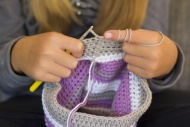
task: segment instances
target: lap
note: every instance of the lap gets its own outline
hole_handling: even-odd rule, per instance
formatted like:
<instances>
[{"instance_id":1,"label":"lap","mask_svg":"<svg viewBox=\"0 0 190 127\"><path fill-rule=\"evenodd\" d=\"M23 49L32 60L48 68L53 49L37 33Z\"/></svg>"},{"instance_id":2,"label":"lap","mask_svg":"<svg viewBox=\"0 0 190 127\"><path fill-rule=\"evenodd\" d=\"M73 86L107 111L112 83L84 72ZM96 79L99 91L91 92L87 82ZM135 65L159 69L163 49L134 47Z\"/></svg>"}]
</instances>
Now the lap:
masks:
<instances>
[{"instance_id":1,"label":"lap","mask_svg":"<svg viewBox=\"0 0 190 127\"><path fill-rule=\"evenodd\" d=\"M42 108L41 97L39 96L24 95L26 96L21 96L15 97L7 101L0 103L0 127L43 127L45 126L43 109Z\"/></svg>"},{"instance_id":2,"label":"lap","mask_svg":"<svg viewBox=\"0 0 190 127\"><path fill-rule=\"evenodd\" d=\"M190 92L179 91L171 90L167 90L153 95L153 98L152 103L150 107L147 111L141 118L138 123L138 127L189 127L190 123ZM0 127L45 127L44 116L43 110L42 107L41 97L39 96L31 96L27 95L25 96L21 96L15 97L5 102L1 103L0 104Z\"/></svg>"},{"instance_id":3,"label":"lap","mask_svg":"<svg viewBox=\"0 0 190 127\"><path fill-rule=\"evenodd\" d=\"M153 95L153 98L152 103L150 107L147 111L141 118L138 123L138 127L181 127L189 127L190 123L190 92L181 91L173 90L167 90Z\"/></svg>"}]
</instances>

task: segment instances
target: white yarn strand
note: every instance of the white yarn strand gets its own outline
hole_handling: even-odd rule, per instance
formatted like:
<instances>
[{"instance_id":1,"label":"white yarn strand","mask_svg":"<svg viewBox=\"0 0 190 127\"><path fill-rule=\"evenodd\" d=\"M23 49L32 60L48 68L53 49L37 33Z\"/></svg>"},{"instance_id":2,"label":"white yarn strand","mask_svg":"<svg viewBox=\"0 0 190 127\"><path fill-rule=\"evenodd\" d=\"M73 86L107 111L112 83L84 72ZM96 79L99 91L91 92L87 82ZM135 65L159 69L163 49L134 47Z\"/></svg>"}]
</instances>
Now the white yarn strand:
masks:
<instances>
[{"instance_id":1,"label":"white yarn strand","mask_svg":"<svg viewBox=\"0 0 190 127\"><path fill-rule=\"evenodd\" d=\"M116 40L114 41L119 41L119 40L121 36L121 30L118 30L118 36Z\"/></svg>"},{"instance_id":2,"label":"white yarn strand","mask_svg":"<svg viewBox=\"0 0 190 127\"><path fill-rule=\"evenodd\" d=\"M161 31L158 31L162 37L161 41L159 43L155 44L137 44L139 45L149 47L153 47L158 46L162 44L165 38Z\"/></svg>"},{"instance_id":3,"label":"white yarn strand","mask_svg":"<svg viewBox=\"0 0 190 127\"><path fill-rule=\"evenodd\" d=\"M129 29L129 40L128 38L127 43L130 43L132 36L132 31L133 30Z\"/></svg>"},{"instance_id":4,"label":"white yarn strand","mask_svg":"<svg viewBox=\"0 0 190 127\"><path fill-rule=\"evenodd\" d=\"M88 88L87 93L83 101L76 105L70 112L68 116L67 123L67 127L71 127L71 121L74 114L78 109L86 104L87 100L88 97L92 90L93 86L94 83L92 81L92 85L90 81L91 79L92 69L94 66L96 62L95 63L95 59L94 58L90 65L89 71L88 84Z\"/></svg>"},{"instance_id":5,"label":"white yarn strand","mask_svg":"<svg viewBox=\"0 0 190 127\"><path fill-rule=\"evenodd\" d=\"M127 28L126 30L126 34L123 40L121 41L124 42L127 40L128 37L128 34L129 30Z\"/></svg>"}]
</instances>

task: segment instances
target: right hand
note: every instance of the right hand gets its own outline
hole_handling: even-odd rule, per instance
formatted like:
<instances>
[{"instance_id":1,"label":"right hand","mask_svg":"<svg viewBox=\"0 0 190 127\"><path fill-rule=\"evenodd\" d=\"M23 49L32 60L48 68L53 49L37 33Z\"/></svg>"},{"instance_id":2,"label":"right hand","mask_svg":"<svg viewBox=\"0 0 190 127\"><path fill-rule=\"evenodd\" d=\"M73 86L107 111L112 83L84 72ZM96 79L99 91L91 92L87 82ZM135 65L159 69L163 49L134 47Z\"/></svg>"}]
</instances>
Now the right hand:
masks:
<instances>
[{"instance_id":1,"label":"right hand","mask_svg":"<svg viewBox=\"0 0 190 127\"><path fill-rule=\"evenodd\" d=\"M77 58L81 57L83 53L83 44L80 40L69 37L59 33L53 32L47 32L49 33L45 33L28 37L25 37L19 40L14 46L12 50L11 57L11 64L14 71L18 74L22 75L26 75L37 81L55 82L59 82L62 77L65 78L69 77L71 73L71 69L77 68L78 60ZM65 52L65 48L66 49L73 53L72 54L72 55Z\"/></svg>"}]
</instances>

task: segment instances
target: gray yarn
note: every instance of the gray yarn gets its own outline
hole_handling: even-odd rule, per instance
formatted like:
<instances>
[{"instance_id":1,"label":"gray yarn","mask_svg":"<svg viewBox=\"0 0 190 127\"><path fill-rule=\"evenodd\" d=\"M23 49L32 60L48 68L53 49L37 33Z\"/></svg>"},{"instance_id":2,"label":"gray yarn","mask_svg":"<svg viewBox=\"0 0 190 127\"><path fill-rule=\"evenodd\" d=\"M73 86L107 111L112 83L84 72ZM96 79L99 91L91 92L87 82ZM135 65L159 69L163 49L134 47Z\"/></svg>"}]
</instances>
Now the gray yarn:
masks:
<instances>
[{"instance_id":1,"label":"gray yarn","mask_svg":"<svg viewBox=\"0 0 190 127\"><path fill-rule=\"evenodd\" d=\"M138 77L138 81L140 82L140 92L141 96L140 100L141 100L139 107L135 110L128 114L124 116L116 117L112 117L108 114L102 110L100 109L96 109L100 115L104 113L105 116L94 115L80 112L76 112L73 118L72 119L72 127L129 127L135 124L142 115L148 108L151 102L152 96L151 92L147 83L145 79ZM57 84L53 83L45 83L42 96L42 100L44 111L46 115L50 116L54 123L52 124L58 123L57 127L66 127L66 124L68 116L71 110L69 110L66 108L60 105L57 101L57 95L60 90L61 90L61 86L58 82ZM94 37L96 38L92 38L83 40L84 46L85 48L84 53L81 59L83 60L86 59L91 59L91 61L94 56L98 57L101 56L105 56L111 54L121 54L122 52L121 50L122 44L121 42L109 41L104 40L102 37ZM108 94L111 97L113 97L115 93L111 91L107 92L100 94L107 97ZM96 98L94 97L101 98L99 93L99 95L92 94L89 96L89 100L93 100ZM77 95L77 91L81 91L78 88L75 95ZM85 108L82 108L83 111L85 111ZM73 99L76 97L74 95ZM83 95L84 96L85 92Z\"/></svg>"},{"instance_id":2,"label":"gray yarn","mask_svg":"<svg viewBox=\"0 0 190 127\"><path fill-rule=\"evenodd\" d=\"M96 37L92 38L83 40L82 41L84 45L84 51L83 58L88 57L92 57L97 56L95 57L101 56L113 54L118 54L122 52L121 48L123 43L118 41L117 42L113 41L110 41L106 40L102 37Z\"/></svg>"},{"instance_id":3,"label":"gray yarn","mask_svg":"<svg viewBox=\"0 0 190 127\"><path fill-rule=\"evenodd\" d=\"M144 102L138 109L129 114L125 116L117 117L112 117L98 116L84 113L76 112L72 120L72 127L129 127L138 121L138 120L142 115L148 108L151 102L151 98L152 98L150 89L149 89L148 85L142 85L143 91L144 89L144 94L146 94L146 99L142 101L144 101ZM60 85L52 83L46 83L46 86L45 84L43 92L42 96L43 100L42 99L43 104L48 111L49 113L52 117L55 120L61 125L63 125L63 127L66 127L66 121L68 117L70 110L67 109L59 104L58 103L56 99L57 94L61 88ZM141 78L142 82L144 82Z\"/></svg>"}]
</instances>

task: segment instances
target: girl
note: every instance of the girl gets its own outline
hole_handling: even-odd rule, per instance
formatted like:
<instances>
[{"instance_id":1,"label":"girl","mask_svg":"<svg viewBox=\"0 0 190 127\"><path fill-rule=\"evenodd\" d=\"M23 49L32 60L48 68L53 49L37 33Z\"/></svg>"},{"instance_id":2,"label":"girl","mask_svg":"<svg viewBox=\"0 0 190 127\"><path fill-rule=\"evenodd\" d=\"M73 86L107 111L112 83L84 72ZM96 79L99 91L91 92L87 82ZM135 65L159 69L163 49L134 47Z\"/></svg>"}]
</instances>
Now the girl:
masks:
<instances>
[{"instance_id":1,"label":"girl","mask_svg":"<svg viewBox=\"0 0 190 127\"><path fill-rule=\"evenodd\" d=\"M175 84L181 74L183 63L183 57L182 52L178 46L170 39L166 36L167 32L168 0L162 0L158 1L154 0L108 0L96 0L92 1L84 0L43 0L45 1L33 0L29 1L23 0L1 0L0 5L1 12L0 19L0 67L0 99L3 103L0 109L11 110L8 114L9 118L3 115L0 123L2 127L7 126L44 126L43 115L39 100L41 96L34 96L34 94L40 95L41 89L34 93L28 93L28 88L35 80L47 82L59 82L61 78L69 77L72 69L76 68L78 62L77 58L81 57L83 53L83 43L78 39L91 25L95 26L94 30L98 35L103 35L105 39L112 40L116 40L118 36L118 29L121 29L121 33L120 40L123 40L125 35L125 29L130 28L134 31L130 43L124 43L122 49L125 53L124 59L128 64L127 69L140 76L148 79L149 86L154 93L165 89ZM158 43L162 40L162 36L156 31L162 31L164 39L161 45L153 47L146 47L138 44L153 45ZM72 52L72 55L65 52L66 49ZM10 109L8 105L18 105ZM23 108L21 109L19 102L23 104ZM11 115L16 113L15 117Z\"/></svg>"}]
</instances>

